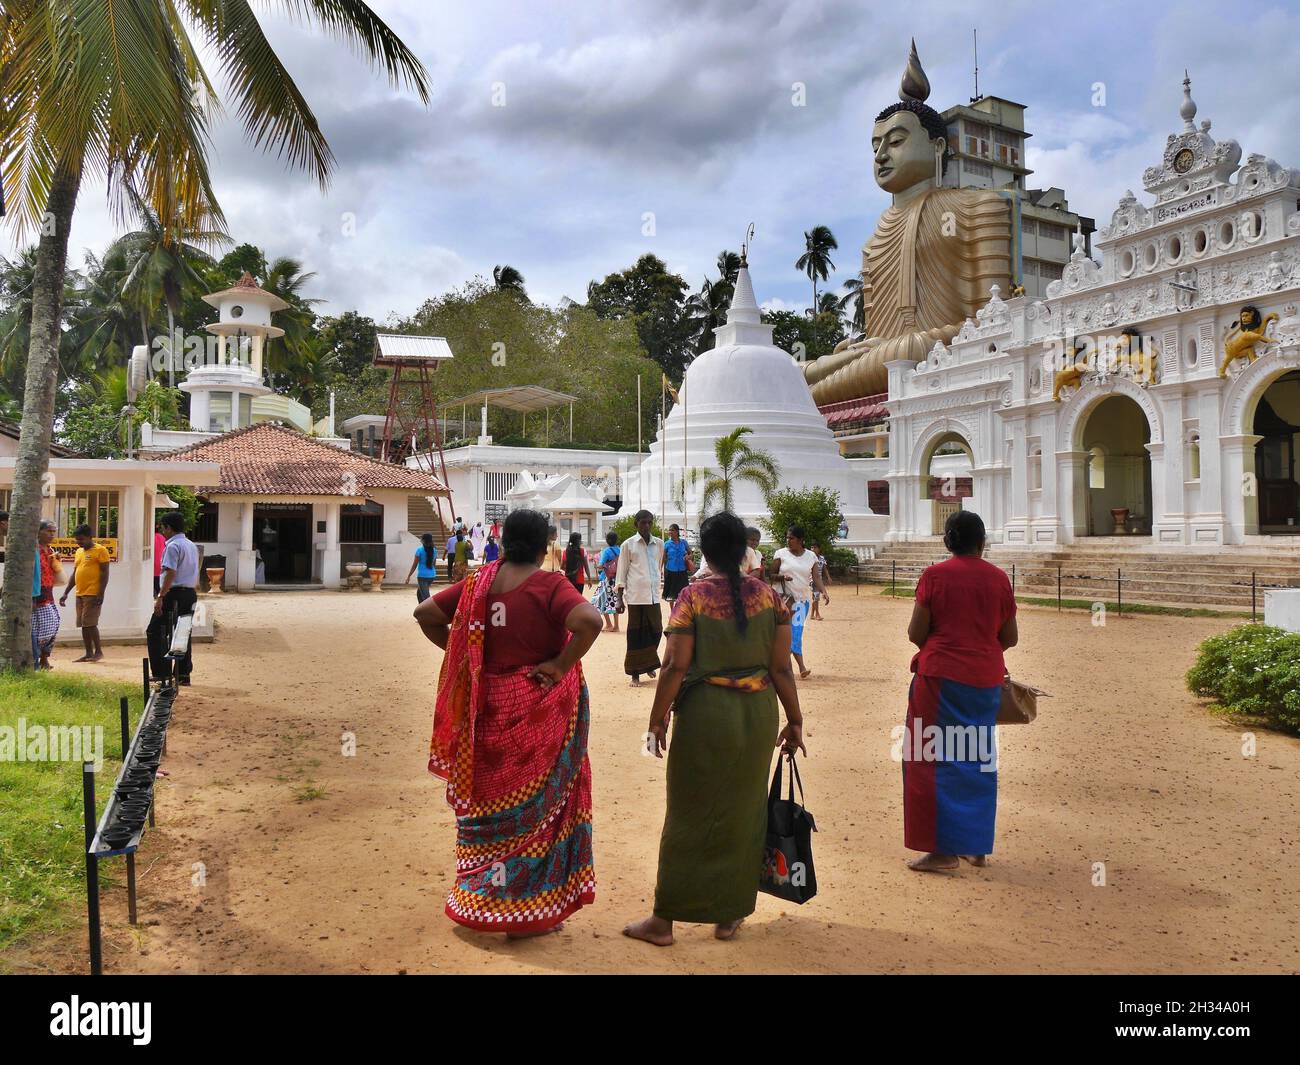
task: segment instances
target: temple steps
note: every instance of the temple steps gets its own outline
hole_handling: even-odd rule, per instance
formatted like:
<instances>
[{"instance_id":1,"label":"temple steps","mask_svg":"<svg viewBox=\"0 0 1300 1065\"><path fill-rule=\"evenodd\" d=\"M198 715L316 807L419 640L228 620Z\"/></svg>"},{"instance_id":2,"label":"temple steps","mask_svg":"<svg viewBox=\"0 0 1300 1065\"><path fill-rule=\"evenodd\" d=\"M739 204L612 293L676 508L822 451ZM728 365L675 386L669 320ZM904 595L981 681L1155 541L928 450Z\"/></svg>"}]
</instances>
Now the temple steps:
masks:
<instances>
[{"instance_id":1,"label":"temple steps","mask_svg":"<svg viewBox=\"0 0 1300 1065\"><path fill-rule=\"evenodd\" d=\"M1300 550L1282 544L1278 550L1222 548L1213 553L1122 549L1108 549L1106 545L1081 545L1058 550L1034 551L993 546L984 557L1014 576L1018 596L1055 599L1059 585L1063 599L1115 602L1117 595L1117 575L1122 577L1122 594L1125 602L1189 608L1200 607L1250 611L1252 604L1252 575L1254 580L1254 605L1262 612L1265 592L1271 588L1300 588ZM949 557L939 538L884 546L875 559L858 565L855 577L865 582L887 584L895 573L900 584L913 585L923 567Z\"/></svg>"}]
</instances>

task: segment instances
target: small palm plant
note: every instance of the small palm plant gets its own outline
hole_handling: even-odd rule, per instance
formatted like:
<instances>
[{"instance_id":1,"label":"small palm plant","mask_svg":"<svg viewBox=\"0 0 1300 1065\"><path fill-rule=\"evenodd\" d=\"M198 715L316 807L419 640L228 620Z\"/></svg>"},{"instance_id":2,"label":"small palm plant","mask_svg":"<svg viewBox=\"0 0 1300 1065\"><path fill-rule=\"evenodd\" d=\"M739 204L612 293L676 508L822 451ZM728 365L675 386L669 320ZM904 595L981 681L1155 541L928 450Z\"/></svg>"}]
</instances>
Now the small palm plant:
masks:
<instances>
[{"instance_id":1,"label":"small palm plant","mask_svg":"<svg viewBox=\"0 0 1300 1065\"><path fill-rule=\"evenodd\" d=\"M769 452L751 447L744 438L754 432L750 427L741 426L715 441L715 451L719 472L704 480L702 492L702 509L707 512L714 502L720 502L720 510L733 510L735 484L742 480L758 485L765 497L776 489L779 481L779 465Z\"/></svg>"}]
</instances>

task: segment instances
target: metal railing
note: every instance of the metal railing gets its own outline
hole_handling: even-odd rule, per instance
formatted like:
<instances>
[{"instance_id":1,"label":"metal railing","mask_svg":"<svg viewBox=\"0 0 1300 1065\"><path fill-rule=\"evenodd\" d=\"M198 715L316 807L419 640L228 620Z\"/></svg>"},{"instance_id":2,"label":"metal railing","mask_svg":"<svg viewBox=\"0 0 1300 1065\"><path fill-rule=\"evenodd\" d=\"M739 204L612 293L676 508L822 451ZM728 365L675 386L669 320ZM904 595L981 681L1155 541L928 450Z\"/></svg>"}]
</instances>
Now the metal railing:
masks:
<instances>
[{"instance_id":1,"label":"metal railing","mask_svg":"<svg viewBox=\"0 0 1300 1065\"><path fill-rule=\"evenodd\" d=\"M1124 586L1150 578L1125 576L1122 567L1117 567L1114 576L1071 572L1065 573L1066 565L1029 567L1014 562L1009 566L999 566L1009 577L1014 595L1023 595L1027 598L1051 598L1031 595L1025 591L1022 579L1031 575L1055 578L1058 613L1068 599L1062 594L1065 582L1073 584L1085 581L1095 581L1106 590L1114 589L1117 613L1122 617L1124 606ZM897 597L900 573L905 579L912 573L917 579L928 566L947 560L948 555L929 562L900 561L896 559L877 559L852 566L856 585L860 585L863 578L879 574L878 567L889 564L888 586L890 597ZM1256 569L1249 572L1251 621L1258 621L1260 592L1272 589L1286 589L1291 585L1262 582ZM1228 581L1244 589L1246 575L1243 571L1237 581L1238 574L1231 574ZM1130 607L1146 605L1138 602L1130 597ZM1233 611L1232 605L1222 604L1223 611ZM1195 604L1189 604L1188 609L1199 609ZM1177 609L1172 603L1160 604ZM867 583L885 583L869 579Z\"/></svg>"}]
</instances>

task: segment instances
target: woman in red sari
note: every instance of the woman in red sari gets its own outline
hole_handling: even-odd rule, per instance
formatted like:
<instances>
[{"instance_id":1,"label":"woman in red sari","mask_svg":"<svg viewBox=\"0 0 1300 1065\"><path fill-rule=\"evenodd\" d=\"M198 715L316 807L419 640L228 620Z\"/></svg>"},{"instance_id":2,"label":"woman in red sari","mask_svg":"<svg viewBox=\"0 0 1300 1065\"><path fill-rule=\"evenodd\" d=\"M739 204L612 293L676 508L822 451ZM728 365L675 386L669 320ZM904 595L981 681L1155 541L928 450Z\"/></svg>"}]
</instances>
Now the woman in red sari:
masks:
<instances>
[{"instance_id":1,"label":"woman in red sari","mask_svg":"<svg viewBox=\"0 0 1300 1065\"><path fill-rule=\"evenodd\" d=\"M519 510L508 515L503 528L503 556L417 606L414 616L429 639L445 650L440 673L429 762L429 772L447 781L447 800L457 815L456 879L444 910L453 921L480 931L504 932L513 937L533 936L556 930L567 916L594 901L595 880L591 836L591 775L587 752L589 702L580 662L602 628L600 615L560 572L541 571L548 545L548 517L535 511Z\"/></svg>"}]
</instances>

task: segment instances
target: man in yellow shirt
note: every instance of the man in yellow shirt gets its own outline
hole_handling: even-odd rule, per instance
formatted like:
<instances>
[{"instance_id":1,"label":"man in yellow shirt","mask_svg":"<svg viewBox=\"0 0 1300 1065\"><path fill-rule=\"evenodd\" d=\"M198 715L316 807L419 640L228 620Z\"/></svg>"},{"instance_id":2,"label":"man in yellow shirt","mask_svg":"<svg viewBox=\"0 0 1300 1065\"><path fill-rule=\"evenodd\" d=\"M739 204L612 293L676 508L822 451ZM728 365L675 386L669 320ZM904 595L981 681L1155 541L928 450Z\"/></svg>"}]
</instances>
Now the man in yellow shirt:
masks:
<instances>
[{"instance_id":1,"label":"man in yellow shirt","mask_svg":"<svg viewBox=\"0 0 1300 1065\"><path fill-rule=\"evenodd\" d=\"M105 547L94 542L90 525L83 524L74 529L74 537L79 546L75 554L73 574L60 600L60 605L64 605L71 590L76 588L76 624L82 631L85 654L77 662L96 662L104 659L98 625L102 606L110 575L110 555Z\"/></svg>"}]
</instances>

